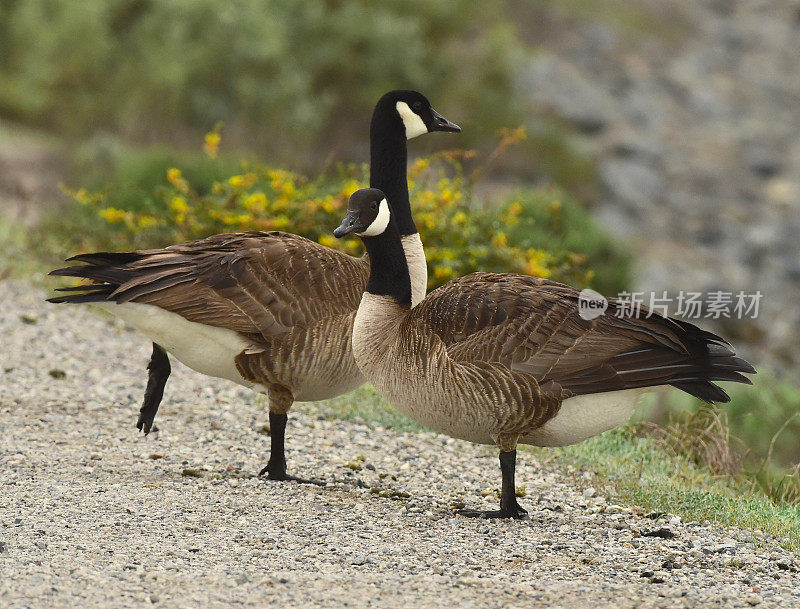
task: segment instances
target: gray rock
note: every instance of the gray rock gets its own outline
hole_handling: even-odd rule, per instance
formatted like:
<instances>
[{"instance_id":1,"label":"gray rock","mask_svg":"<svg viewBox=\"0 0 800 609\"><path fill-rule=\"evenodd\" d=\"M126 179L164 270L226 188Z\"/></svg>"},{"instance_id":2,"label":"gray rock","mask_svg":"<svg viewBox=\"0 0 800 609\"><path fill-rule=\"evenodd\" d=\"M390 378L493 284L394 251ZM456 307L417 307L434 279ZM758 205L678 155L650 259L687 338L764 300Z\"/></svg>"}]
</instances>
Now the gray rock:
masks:
<instances>
[{"instance_id":1,"label":"gray rock","mask_svg":"<svg viewBox=\"0 0 800 609\"><path fill-rule=\"evenodd\" d=\"M650 165L635 158L624 159L616 158L608 161L601 166L600 175L604 185L623 204L639 212L643 212L652 206L664 189L664 180Z\"/></svg>"},{"instance_id":2,"label":"gray rock","mask_svg":"<svg viewBox=\"0 0 800 609\"><path fill-rule=\"evenodd\" d=\"M581 127L592 144L603 189L594 208L603 224L632 242L642 279L652 275L647 266L663 267L670 283L657 288L694 289L705 282L708 269L713 269L718 284L728 290L759 290L769 295L766 313L752 323L756 329L743 355L761 362L792 369L800 365L800 344L787 331L775 332L772 320L783 319L792 327L800 323L800 311L794 304L800 300L800 240L796 239L800 206L800 113L796 112L800 89L800 64L797 60L797 5L791 2L729 2L725 0L688 3L674 0L636 4L642 18L660 26L637 37L608 20L565 18L560 10L546 12L535 56L520 71L520 84L539 106L557 113Z\"/></svg>"}]
</instances>

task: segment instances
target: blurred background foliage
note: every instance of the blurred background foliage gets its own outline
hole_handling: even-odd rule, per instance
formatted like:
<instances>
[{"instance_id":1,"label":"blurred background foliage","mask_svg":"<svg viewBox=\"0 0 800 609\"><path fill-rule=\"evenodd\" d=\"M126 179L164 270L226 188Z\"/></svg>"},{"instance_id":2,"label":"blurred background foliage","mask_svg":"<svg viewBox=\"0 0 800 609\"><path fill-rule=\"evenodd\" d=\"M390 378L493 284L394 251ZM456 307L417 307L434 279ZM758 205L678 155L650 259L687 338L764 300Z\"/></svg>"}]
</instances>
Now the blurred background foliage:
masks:
<instances>
[{"instance_id":1,"label":"blurred background foliage","mask_svg":"<svg viewBox=\"0 0 800 609\"><path fill-rule=\"evenodd\" d=\"M222 3L212 0L6 0L0 9L0 114L79 138L104 130L138 142L191 141L218 121L225 121L229 143L294 160L324 140L345 147L363 143L372 107L380 95L393 88L413 87L424 92L451 115L473 117L465 136L474 144L499 127L516 123L524 111L512 85L513 66L522 48L500 2L389 0L377 3L364 0L330 0L322 2L239 0Z\"/></svg>"},{"instance_id":2,"label":"blurred background foliage","mask_svg":"<svg viewBox=\"0 0 800 609\"><path fill-rule=\"evenodd\" d=\"M338 163L311 177L256 160L236 161L231 157L217 155L221 135L215 131L206 135L205 153L178 154L165 148L138 150L118 148L95 171L86 173L85 188L65 189L75 203L70 214L51 218L37 229L39 242L57 242L56 249L70 251L119 250L154 247L201 238L212 234L252 230L282 230L296 233L328 246L359 256L363 250L358 239L336 240L330 232L343 218L350 193L368 185L369 167L365 164ZM475 184L486 165L473 151L452 150L418 158L408 167L409 189L415 219L426 245L431 290L452 279L477 270L526 273L613 293L623 290L630 283L628 255L596 226L569 193L557 186L523 187L492 197L476 192ZM519 129L509 136L517 142L525 137ZM466 174L463 161L472 160L472 171Z\"/></svg>"},{"instance_id":3,"label":"blurred background foliage","mask_svg":"<svg viewBox=\"0 0 800 609\"><path fill-rule=\"evenodd\" d=\"M329 0L322 2L243 0L221 3L209 0L6 0L0 8L0 116L48 130L76 142L97 142L101 149L111 138L139 144L166 143L190 148L213 124L224 123L228 149L255 153L309 171L325 160L360 160L366 156L369 119L376 100L389 89L413 88L424 92L439 110L465 128L458 145L473 148L491 146L497 129L516 126L537 115L525 143L499 167L519 178L550 178L585 199L594 183L594 167L568 123L535 108L516 84L518 70L533 51L519 36L514 5L501 0L428 2L421 0ZM443 147L431 138L422 146Z\"/></svg>"}]
</instances>

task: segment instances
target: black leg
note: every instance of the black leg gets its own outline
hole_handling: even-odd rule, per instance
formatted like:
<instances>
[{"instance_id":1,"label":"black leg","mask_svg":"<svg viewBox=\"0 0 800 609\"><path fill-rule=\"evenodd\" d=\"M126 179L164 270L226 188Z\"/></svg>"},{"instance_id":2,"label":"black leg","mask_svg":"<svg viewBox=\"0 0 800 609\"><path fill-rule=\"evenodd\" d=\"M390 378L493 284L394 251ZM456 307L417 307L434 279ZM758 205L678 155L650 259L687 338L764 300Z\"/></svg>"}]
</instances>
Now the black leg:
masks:
<instances>
[{"instance_id":1,"label":"black leg","mask_svg":"<svg viewBox=\"0 0 800 609\"><path fill-rule=\"evenodd\" d=\"M267 465L260 471L259 475L267 474L267 479L281 481L294 481L300 483L314 484L322 486L326 484L321 481L304 479L286 474L285 441L285 431L288 418L288 414L278 414L271 412L269 414L271 444L270 453L270 457Z\"/></svg>"},{"instance_id":2,"label":"black leg","mask_svg":"<svg viewBox=\"0 0 800 609\"><path fill-rule=\"evenodd\" d=\"M520 507L517 501L516 495L515 478L516 450L506 452L500 452L499 458L502 476L502 485L500 503L500 509L491 511L471 510L461 510L457 511L458 514L469 517L490 518L514 518L519 519L523 518L527 515L527 511Z\"/></svg>"},{"instance_id":3,"label":"black leg","mask_svg":"<svg viewBox=\"0 0 800 609\"><path fill-rule=\"evenodd\" d=\"M142 405L136 427L147 435L153 430L153 422L163 397L163 391L171 370L167 352L157 344L153 342L153 349L150 362L147 367L148 371L148 381Z\"/></svg>"}]
</instances>

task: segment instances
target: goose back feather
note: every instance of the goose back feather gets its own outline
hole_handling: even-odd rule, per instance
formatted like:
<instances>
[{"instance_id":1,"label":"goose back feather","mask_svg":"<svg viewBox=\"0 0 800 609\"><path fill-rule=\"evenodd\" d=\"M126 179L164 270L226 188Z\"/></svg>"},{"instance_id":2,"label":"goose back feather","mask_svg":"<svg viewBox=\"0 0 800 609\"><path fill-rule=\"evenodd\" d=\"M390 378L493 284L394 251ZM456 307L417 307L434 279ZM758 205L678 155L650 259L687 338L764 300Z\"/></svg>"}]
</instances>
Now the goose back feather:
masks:
<instances>
[{"instance_id":1,"label":"goose back feather","mask_svg":"<svg viewBox=\"0 0 800 609\"><path fill-rule=\"evenodd\" d=\"M275 231L223 234L167 248L116 254L111 253L83 254L69 260L84 263L53 271L53 275L79 277L95 281L80 292L69 287L70 294L50 299L54 302L101 302L114 313L107 303L148 305L176 315L190 323L237 333L241 340L241 351L231 354L241 378L231 379L247 386L281 384L304 400L336 396L342 387L352 389L364 382L350 355L349 334L353 316L368 276L368 258L356 258L293 234ZM171 350L178 359L197 369L195 350L187 354L179 348ZM125 318L135 326L146 324L147 315L130 315ZM164 336L153 336L152 326L141 328L157 342L175 343ZM332 354L330 358L318 357L320 351ZM231 377L227 371L214 376ZM195 337L198 330L188 325Z\"/></svg>"}]
</instances>

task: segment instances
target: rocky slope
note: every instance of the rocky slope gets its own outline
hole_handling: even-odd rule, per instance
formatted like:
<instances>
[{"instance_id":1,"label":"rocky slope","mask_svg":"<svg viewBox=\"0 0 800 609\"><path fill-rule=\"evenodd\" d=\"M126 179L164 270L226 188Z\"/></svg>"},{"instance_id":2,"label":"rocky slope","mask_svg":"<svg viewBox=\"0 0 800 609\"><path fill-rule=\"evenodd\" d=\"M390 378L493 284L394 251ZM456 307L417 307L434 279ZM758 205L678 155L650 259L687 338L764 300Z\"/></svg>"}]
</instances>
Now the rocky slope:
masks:
<instances>
[{"instance_id":1,"label":"rocky slope","mask_svg":"<svg viewBox=\"0 0 800 609\"><path fill-rule=\"evenodd\" d=\"M702 0L695 2L649 0L637 3L604 3L613 14L592 13L580 19L554 9L541 12L532 43L543 49L521 72L522 83L536 104L568 119L582 131L596 158L605 195L597 206L598 217L621 236L634 239L641 258L638 285L644 290L763 291L762 312L755 322L725 322L725 332L752 341L751 358L776 360L785 365L800 365L800 345L793 330L800 320L800 169L800 2L781 0Z\"/></svg>"}]
</instances>

